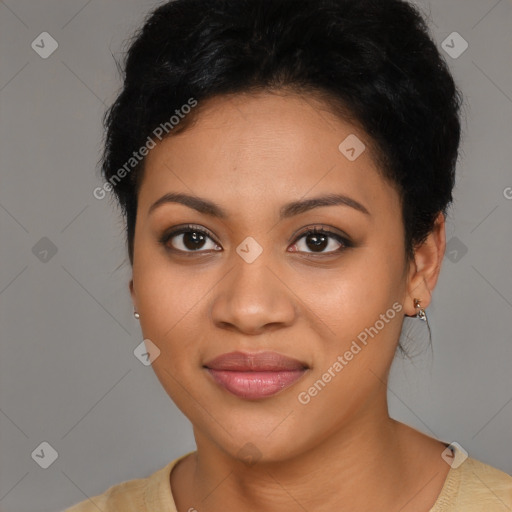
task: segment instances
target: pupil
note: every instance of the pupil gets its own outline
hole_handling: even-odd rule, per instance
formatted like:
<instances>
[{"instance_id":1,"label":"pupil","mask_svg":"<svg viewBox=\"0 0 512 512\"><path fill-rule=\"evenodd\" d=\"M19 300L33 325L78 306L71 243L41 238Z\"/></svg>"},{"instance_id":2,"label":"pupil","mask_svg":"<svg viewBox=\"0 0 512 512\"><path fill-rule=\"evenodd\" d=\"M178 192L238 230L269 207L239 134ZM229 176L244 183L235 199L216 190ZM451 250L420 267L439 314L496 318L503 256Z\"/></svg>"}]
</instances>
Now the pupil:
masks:
<instances>
[{"instance_id":1,"label":"pupil","mask_svg":"<svg viewBox=\"0 0 512 512\"><path fill-rule=\"evenodd\" d=\"M196 232L186 232L188 233L184 233L183 240L184 245L189 249L196 249L200 248L200 244L205 241L204 240L204 236L200 233Z\"/></svg>"},{"instance_id":2,"label":"pupil","mask_svg":"<svg viewBox=\"0 0 512 512\"><path fill-rule=\"evenodd\" d=\"M308 235L307 240L308 247L311 249L325 249L326 245L327 238L325 235L321 234L310 234L312 235ZM313 247L309 247L309 242L311 241L313 245Z\"/></svg>"}]
</instances>

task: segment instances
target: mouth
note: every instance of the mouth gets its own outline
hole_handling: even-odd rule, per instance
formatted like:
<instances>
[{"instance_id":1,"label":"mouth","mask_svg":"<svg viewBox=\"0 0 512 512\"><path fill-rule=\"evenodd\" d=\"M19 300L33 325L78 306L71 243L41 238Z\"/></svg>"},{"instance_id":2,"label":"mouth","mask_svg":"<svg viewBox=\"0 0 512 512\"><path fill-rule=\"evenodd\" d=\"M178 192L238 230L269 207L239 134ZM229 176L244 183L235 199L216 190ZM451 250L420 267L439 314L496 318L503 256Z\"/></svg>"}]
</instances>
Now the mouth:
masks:
<instances>
[{"instance_id":1,"label":"mouth","mask_svg":"<svg viewBox=\"0 0 512 512\"><path fill-rule=\"evenodd\" d=\"M295 359L289 358L275 352L248 353L238 352L232 352L220 356L210 361L203 366L213 378L214 382L235 396L250 400L256 400L272 396L288 388L298 381L309 369L307 365Z\"/></svg>"}]
</instances>

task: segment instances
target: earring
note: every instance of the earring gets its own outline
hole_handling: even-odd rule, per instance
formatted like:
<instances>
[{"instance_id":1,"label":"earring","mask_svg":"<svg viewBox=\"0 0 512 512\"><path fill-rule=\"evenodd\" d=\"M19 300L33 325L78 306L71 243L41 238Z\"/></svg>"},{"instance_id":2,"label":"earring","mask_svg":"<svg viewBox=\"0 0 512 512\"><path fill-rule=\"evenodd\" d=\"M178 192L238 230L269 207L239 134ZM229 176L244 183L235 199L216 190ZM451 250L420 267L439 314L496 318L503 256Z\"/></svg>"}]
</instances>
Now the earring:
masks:
<instances>
[{"instance_id":1,"label":"earring","mask_svg":"<svg viewBox=\"0 0 512 512\"><path fill-rule=\"evenodd\" d=\"M137 320L138 319L140 318L140 314L136 311L134 311L134 316Z\"/></svg>"},{"instance_id":2,"label":"earring","mask_svg":"<svg viewBox=\"0 0 512 512\"><path fill-rule=\"evenodd\" d=\"M420 300L415 298L414 301L414 307L418 309L417 314L418 315L415 315L423 321L427 322L427 319L425 309L421 307L420 303L421 301Z\"/></svg>"}]
</instances>

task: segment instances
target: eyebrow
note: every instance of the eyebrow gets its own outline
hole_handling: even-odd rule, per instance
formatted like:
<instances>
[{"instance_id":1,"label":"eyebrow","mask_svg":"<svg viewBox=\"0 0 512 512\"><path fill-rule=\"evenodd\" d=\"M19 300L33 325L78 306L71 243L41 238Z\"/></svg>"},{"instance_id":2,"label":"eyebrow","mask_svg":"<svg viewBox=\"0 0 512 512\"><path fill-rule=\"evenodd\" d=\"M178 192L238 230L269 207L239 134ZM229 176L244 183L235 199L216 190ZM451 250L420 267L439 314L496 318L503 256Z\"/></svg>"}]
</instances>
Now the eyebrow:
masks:
<instances>
[{"instance_id":1,"label":"eyebrow","mask_svg":"<svg viewBox=\"0 0 512 512\"><path fill-rule=\"evenodd\" d=\"M341 205L350 207L366 215L372 216L365 206L353 199L343 194L330 194L322 196L291 202L280 208L280 220L282 220L306 212L315 208L329 206L337 206ZM172 203L176 203L184 205L201 213L210 216L225 219L229 217L228 213L215 202L196 196L180 193L167 193L151 205L148 211L148 215L164 204Z\"/></svg>"}]
</instances>

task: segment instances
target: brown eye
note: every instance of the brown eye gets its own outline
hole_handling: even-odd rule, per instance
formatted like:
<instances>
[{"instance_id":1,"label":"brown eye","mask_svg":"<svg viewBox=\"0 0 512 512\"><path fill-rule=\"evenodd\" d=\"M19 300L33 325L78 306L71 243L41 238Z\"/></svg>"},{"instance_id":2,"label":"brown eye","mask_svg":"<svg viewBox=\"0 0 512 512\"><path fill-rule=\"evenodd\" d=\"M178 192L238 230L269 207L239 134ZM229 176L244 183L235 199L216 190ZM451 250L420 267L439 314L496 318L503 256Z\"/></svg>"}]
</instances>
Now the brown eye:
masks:
<instances>
[{"instance_id":1,"label":"brown eye","mask_svg":"<svg viewBox=\"0 0 512 512\"><path fill-rule=\"evenodd\" d=\"M217 251L221 249L208 232L202 229L197 228L193 226L187 226L163 235L160 241L166 248L176 251L187 253L209 251L213 250Z\"/></svg>"},{"instance_id":2,"label":"brown eye","mask_svg":"<svg viewBox=\"0 0 512 512\"><path fill-rule=\"evenodd\" d=\"M306 232L301 235L294 244L295 252L303 252L311 254L329 254L339 252L341 252L344 248L352 246L350 242L339 234L331 232L325 229L315 229ZM298 243L303 240L305 241L302 243Z\"/></svg>"}]
</instances>

